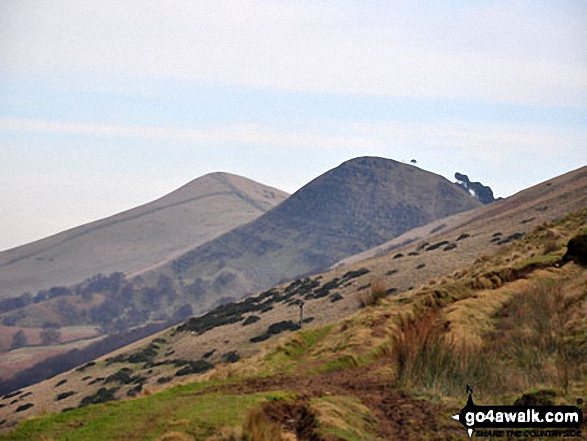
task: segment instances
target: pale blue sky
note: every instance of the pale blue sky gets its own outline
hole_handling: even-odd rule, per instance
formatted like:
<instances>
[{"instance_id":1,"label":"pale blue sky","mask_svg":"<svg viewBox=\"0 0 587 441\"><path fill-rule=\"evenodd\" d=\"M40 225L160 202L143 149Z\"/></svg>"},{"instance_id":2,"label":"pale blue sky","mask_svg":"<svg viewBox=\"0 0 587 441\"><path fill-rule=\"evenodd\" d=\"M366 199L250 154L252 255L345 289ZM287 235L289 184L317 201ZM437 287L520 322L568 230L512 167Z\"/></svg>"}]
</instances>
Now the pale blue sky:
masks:
<instances>
[{"instance_id":1,"label":"pale blue sky","mask_svg":"<svg viewBox=\"0 0 587 441\"><path fill-rule=\"evenodd\" d=\"M491 186L498 196L507 196L541 181L585 165L587 156L587 3L580 1L323 2L317 1L124 1L81 2L76 0L34 1L6 0L0 4L0 251L148 202L207 172L232 172L292 192L320 174L355 156L374 155L407 161L416 158L420 167L452 178L456 170Z\"/></svg>"}]
</instances>

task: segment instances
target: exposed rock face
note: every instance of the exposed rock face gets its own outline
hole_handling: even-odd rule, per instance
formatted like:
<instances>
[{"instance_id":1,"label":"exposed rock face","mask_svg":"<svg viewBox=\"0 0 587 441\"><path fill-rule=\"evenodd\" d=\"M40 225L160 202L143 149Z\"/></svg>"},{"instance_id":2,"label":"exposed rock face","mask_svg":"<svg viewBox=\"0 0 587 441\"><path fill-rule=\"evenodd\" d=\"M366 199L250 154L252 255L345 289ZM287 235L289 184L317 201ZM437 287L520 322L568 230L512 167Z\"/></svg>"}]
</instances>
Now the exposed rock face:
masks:
<instances>
[{"instance_id":1,"label":"exposed rock face","mask_svg":"<svg viewBox=\"0 0 587 441\"><path fill-rule=\"evenodd\" d=\"M196 282L199 299L219 295L240 297L246 293L265 289L278 282L323 269L344 257L378 245L413 228L450 215L481 206L477 200L459 189L443 177L397 161L373 157L362 157L348 161L313 180L281 204L247 225L242 226L177 258L170 267L169 275L183 280L187 290ZM227 272L232 274L231 280L223 285L222 294L215 289L216 279Z\"/></svg>"},{"instance_id":2,"label":"exposed rock face","mask_svg":"<svg viewBox=\"0 0 587 441\"><path fill-rule=\"evenodd\" d=\"M483 204L488 204L493 202L497 199L494 198L493 192L489 186L485 186L479 182L471 182L466 174L464 175L457 172L455 174L456 184L468 192L473 192L475 197Z\"/></svg>"}]
</instances>

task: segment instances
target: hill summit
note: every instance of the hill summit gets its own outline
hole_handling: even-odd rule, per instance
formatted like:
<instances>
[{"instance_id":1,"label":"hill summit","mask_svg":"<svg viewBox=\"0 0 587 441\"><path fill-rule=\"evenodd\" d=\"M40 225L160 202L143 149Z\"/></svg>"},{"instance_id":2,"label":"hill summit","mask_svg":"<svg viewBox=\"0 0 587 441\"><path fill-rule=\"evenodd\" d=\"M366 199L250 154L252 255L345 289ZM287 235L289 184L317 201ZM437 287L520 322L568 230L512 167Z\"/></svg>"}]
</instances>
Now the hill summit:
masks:
<instances>
[{"instance_id":1,"label":"hill summit","mask_svg":"<svg viewBox=\"0 0 587 441\"><path fill-rule=\"evenodd\" d=\"M25 245L0 253L0 297L19 295L26 291L32 292L58 285L69 285L99 273L107 274L116 271L127 273L140 272L161 264L238 226L252 220L284 200L288 194L240 176L227 173L212 173L193 180L174 191L156 200L110 217L95 221Z\"/></svg>"},{"instance_id":2,"label":"hill summit","mask_svg":"<svg viewBox=\"0 0 587 441\"><path fill-rule=\"evenodd\" d=\"M279 205L253 221L237 228L175 259L167 269L181 280L187 294L195 296L209 307L213 298L224 297L237 297L269 287L278 282L322 270L344 257L378 245L413 228L450 215L475 208L481 205L478 201L441 176L393 160L374 157L360 157L346 162L316 178Z\"/></svg>"}]
</instances>

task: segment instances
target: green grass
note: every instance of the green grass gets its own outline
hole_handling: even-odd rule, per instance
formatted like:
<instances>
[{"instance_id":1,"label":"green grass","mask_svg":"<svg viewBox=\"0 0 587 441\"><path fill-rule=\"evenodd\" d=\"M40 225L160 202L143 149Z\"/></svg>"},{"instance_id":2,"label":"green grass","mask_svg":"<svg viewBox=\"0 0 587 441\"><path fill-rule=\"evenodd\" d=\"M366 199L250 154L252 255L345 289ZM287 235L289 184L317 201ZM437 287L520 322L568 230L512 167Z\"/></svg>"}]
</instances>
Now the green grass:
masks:
<instances>
[{"instance_id":1,"label":"green grass","mask_svg":"<svg viewBox=\"0 0 587 441\"><path fill-rule=\"evenodd\" d=\"M132 400L111 402L79 409L64 413L43 416L31 419L23 423L13 432L0 436L0 440L46 440L51 439L72 441L81 440L154 440L169 432L181 433L196 439L204 438L220 433L227 428L240 429L245 421L247 411L267 399L287 398L290 394L286 392L273 392L242 395L235 395L219 393L201 393L209 383L195 383L185 386L180 386L159 394Z\"/></svg>"},{"instance_id":2,"label":"green grass","mask_svg":"<svg viewBox=\"0 0 587 441\"><path fill-rule=\"evenodd\" d=\"M325 326L299 331L290 337L281 344L277 346L275 350L266 357L265 362L272 368L286 370L298 364L300 360L307 356L313 349L329 335L332 329L333 325Z\"/></svg>"},{"instance_id":3,"label":"green grass","mask_svg":"<svg viewBox=\"0 0 587 441\"><path fill-rule=\"evenodd\" d=\"M335 358L335 359L328 361L323 364L319 366L318 371L323 372L328 372L338 370L347 369L359 366L369 361L363 358L354 356L349 354L345 354Z\"/></svg>"}]
</instances>

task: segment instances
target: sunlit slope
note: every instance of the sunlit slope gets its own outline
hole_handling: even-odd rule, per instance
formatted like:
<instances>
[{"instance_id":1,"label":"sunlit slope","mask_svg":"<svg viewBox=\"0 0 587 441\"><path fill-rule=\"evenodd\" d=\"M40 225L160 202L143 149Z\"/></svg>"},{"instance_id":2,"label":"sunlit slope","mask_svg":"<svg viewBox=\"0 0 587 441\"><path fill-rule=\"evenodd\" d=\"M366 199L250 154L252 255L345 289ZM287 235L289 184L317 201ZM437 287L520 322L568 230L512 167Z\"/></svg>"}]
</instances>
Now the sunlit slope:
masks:
<instances>
[{"instance_id":1,"label":"sunlit slope","mask_svg":"<svg viewBox=\"0 0 587 441\"><path fill-rule=\"evenodd\" d=\"M570 238L587 234L587 210L571 213L552 223L537 224L523 237L488 247L489 252L472 263L396 295L386 295L344 318L317 325L318 318L300 330L287 331L259 345L261 350L242 359L226 351L238 334L259 332L243 322L222 326L200 333L202 323L189 322L101 360L4 399L0 415L8 429L15 417L38 414L38 408L53 410L80 406L66 413L37 417L23 424L4 439L229 439L319 439L368 440L468 439L463 427L449 418L466 403L465 385L473 386L477 404L511 404L517 402L572 404L587 391L587 268L564 258ZM293 282L256 297L259 304L272 299L274 308L260 317L286 307L281 303L308 296L307 303L324 300L333 306L331 291L326 297L315 298L336 273L328 273L304 282ZM188 362L177 362L186 356L186 343L195 354L216 329L224 330L213 353ZM374 274L358 271L338 276L341 286L354 287L357 304L363 290L358 286ZM94 405L89 403L136 396L132 400ZM386 287L391 279L376 277ZM379 288L366 290L375 296ZM308 288L311 280L319 284Z\"/></svg>"},{"instance_id":2,"label":"sunlit slope","mask_svg":"<svg viewBox=\"0 0 587 441\"><path fill-rule=\"evenodd\" d=\"M0 296L5 297L19 295L26 291L34 293L40 289L47 289L53 286L73 284L99 273L108 274L115 271L135 273L150 269L167 261L240 225L250 221L282 202L288 195L281 191L241 177L225 173L213 173L194 180L162 198L122 213L75 228L35 242L0 253Z\"/></svg>"}]
</instances>

